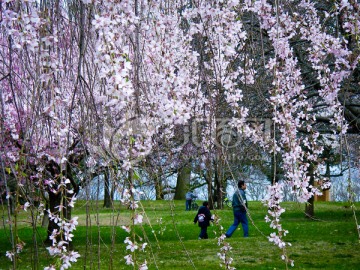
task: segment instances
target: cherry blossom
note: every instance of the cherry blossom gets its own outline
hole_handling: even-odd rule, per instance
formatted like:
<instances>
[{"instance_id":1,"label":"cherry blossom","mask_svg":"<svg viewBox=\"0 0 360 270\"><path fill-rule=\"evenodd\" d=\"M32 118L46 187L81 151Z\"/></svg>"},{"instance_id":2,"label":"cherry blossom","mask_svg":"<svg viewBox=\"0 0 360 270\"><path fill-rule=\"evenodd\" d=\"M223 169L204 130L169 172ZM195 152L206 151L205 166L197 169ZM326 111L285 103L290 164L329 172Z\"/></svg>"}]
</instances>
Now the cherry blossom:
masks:
<instances>
[{"instance_id":1,"label":"cherry blossom","mask_svg":"<svg viewBox=\"0 0 360 270\"><path fill-rule=\"evenodd\" d=\"M131 228L128 226L121 226L122 230L123 229L128 233L132 232L131 231Z\"/></svg>"},{"instance_id":2,"label":"cherry blossom","mask_svg":"<svg viewBox=\"0 0 360 270\"><path fill-rule=\"evenodd\" d=\"M51 265L49 266L44 268L44 270L56 270L55 266Z\"/></svg>"},{"instance_id":3,"label":"cherry blossom","mask_svg":"<svg viewBox=\"0 0 360 270\"><path fill-rule=\"evenodd\" d=\"M124 257L126 261L126 264L129 265L134 265L134 262L131 254L129 254Z\"/></svg>"},{"instance_id":4,"label":"cherry blossom","mask_svg":"<svg viewBox=\"0 0 360 270\"><path fill-rule=\"evenodd\" d=\"M128 245L127 245L126 249L132 251L130 252L134 252L137 248L138 250L138 245L134 243L129 240L127 240Z\"/></svg>"},{"instance_id":5,"label":"cherry blossom","mask_svg":"<svg viewBox=\"0 0 360 270\"><path fill-rule=\"evenodd\" d=\"M148 269L146 259L143 264L140 265L139 270L147 270Z\"/></svg>"},{"instance_id":6,"label":"cherry blossom","mask_svg":"<svg viewBox=\"0 0 360 270\"><path fill-rule=\"evenodd\" d=\"M26 211L28 211L26 210L30 207L30 203L28 202L26 202L23 207L25 212Z\"/></svg>"},{"instance_id":7,"label":"cherry blossom","mask_svg":"<svg viewBox=\"0 0 360 270\"><path fill-rule=\"evenodd\" d=\"M30 182L39 190L60 198L61 203L47 211L51 222L59 227L48 233L52 244L48 249L50 255L61 259L61 269L68 269L80 254L67 250L78 222L77 218L66 217L64 213L75 206L77 189L71 187L73 182L70 176L64 174L69 166L76 170L73 155L84 162L87 170L93 173L100 167L116 167L122 173L133 173L137 167L154 149L155 137L170 140L176 135L174 127L201 119L208 123L209 128L202 131L199 141L194 143L203 150L202 163L206 164L206 157L211 156L215 144L213 136L217 129L214 101L222 97L232 114L231 125L270 155L280 155L283 161L280 165L284 172L283 182L272 184L263 203L268 210L265 220L273 231L267 239L283 250L282 259L292 265L293 261L286 255L286 243L282 238L289 232L281 225L281 217L285 210L282 206L284 186L291 187L299 202L306 202L321 191L310 184L309 167L318 162L323 149L319 142L320 134L315 128L314 102L307 98L307 91L299 61L292 44L295 37L307 41L303 56L317 75L319 101L326 103L326 113L336 134L344 135L348 127L338 97L344 80L348 78L358 63L359 57L350 50L346 39L326 31L320 16L328 18L341 15L342 27L350 36L359 36L360 22L358 8L352 1L342 0L335 3L333 11L320 14L314 1L300 1L296 10L289 10L288 3L260 1L192 1L191 5L183 6L183 1L170 1L168 9L164 9L162 1L143 1L136 7L137 0L109 1L83 0L79 3L89 21L80 27L70 19L65 7L69 5L60 0L57 12L40 10L38 1L33 0L1 1L1 52L3 59L1 102L1 159L16 179L18 186L23 188L27 180L20 171L26 167L15 168L24 162L36 170L29 175ZM274 128L279 136L272 138L262 136L261 131L246 123L252 112L244 100L244 87L253 86L262 76L254 67L258 59L248 51L251 37L247 23L241 20L248 14L252 15L261 32L265 32L271 44L271 53L263 59L265 76L271 77L272 81L266 90ZM128 233L133 232L133 227L142 225L145 212L137 212L141 209L140 194L131 182L128 189L120 190L124 185L116 183L122 196L121 202L132 211L132 225L121 227ZM220 262L228 269L232 269L231 247L222 235L218 238ZM133 236L125 239L126 249L133 253L143 251L148 244ZM135 265L141 269L147 269L147 263L133 262L135 257L130 254L124 257L127 265ZM17 258L9 251L5 255L12 260ZM25 212L32 205L30 200L23 207ZM180 152L181 147L169 150L171 154ZM307 130L308 136L302 136L301 130ZM21 252L22 245L14 245ZM315 177L319 179L319 174L315 169ZM7 191L7 200L12 195ZM55 268L51 265L44 269Z\"/></svg>"},{"instance_id":8,"label":"cherry blossom","mask_svg":"<svg viewBox=\"0 0 360 270\"><path fill-rule=\"evenodd\" d=\"M6 251L6 257L8 257L12 262L14 257L15 256L13 252L10 251Z\"/></svg>"},{"instance_id":9,"label":"cherry blossom","mask_svg":"<svg viewBox=\"0 0 360 270\"><path fill-rule=\"evenodd\" d=\"M143 221L143 215L137 214L136 214L134 218L134 224L141 224Z\"/></svg>"}]
</instances>

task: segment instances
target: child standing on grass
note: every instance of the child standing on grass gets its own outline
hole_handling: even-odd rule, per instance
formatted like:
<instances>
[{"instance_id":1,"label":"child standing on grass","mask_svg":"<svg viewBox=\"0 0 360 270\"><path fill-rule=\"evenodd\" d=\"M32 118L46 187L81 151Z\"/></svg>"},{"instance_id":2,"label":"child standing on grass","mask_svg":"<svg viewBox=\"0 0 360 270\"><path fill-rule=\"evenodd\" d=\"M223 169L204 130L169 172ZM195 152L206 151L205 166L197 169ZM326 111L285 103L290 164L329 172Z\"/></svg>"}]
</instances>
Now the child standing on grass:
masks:
<instances>
[{"instance_id":1,"label":"child standing on grass","mask_svg":"<svg viewBox=\"0 0 360 270\"><path fill-rule=\"evenodd\" d=\"M194 223L195 225L197 221L198 223L198 224L201 229L199 236L199 239L208 239L207 228L209 225L210 227L210 221L213 221L211 213L209 209L209 205L208 201L204 201L202 206L199 209L194 219Z\"/></svg>"}]
</instances>

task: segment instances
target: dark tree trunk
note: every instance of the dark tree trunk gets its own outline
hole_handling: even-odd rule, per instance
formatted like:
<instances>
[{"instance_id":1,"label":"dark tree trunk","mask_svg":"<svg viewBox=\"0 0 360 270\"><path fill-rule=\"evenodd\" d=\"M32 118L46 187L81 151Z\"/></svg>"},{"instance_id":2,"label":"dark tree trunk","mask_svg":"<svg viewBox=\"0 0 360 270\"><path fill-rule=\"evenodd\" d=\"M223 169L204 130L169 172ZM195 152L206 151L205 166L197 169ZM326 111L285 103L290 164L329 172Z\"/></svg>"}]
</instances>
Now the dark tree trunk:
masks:
<instances>
[{"instance_id":1,"label":"dark tree trunk","mask_svg":"<svg viewBox=\"0 0 360 270\"><path fill-rule=\"evenodd\" d=\"M108 170L105 169L104 174L104 202L103 207L108 208L110 208L112 204L111 202L112 202L110 186L110 179Z\"/></svg>"},{"instance_id":2,"label":"dark tree trunk","mask_svg":"<svg viewBox=\"0 0 360 270\"><path fill-rule=\"evenodd\" d=\"M222 203L223 199L223 195L221 191L221 184L222 166L218 163L214 162L214 167L216 168L214 174L214 186L212 199L209 198L209 201L210 209L214 209L215 204L216 205L218 209L223 209L223 205Z\"/></svg>"},{"instance_id":3,"label":"dark tree trunk","mask_svg":"<svg viewBox=\"0 0 360 270\"><path fill-rule=\"evenodd\" d=\"M306 205L305 206L305 214L307 218L313 218L314 216L314 196L312 196L308 201Z\"/></svg>"},{"instance_id":4,"label":"dark tree trunk","mask_svg":"<svg viewBox=\"0 0 360 270\"><path fill-rule=\"evenodd\" d=\"M158 175L155 175L154 181L155 185L156 196L156 200L163 200L164 198L164 194L162 185L161 180Z\"/></svg>"},{"instance_id":5,"label":"dark tree trunk","mask_svg":"<svg viewBox=\"0 0 360 270\"><path fill-rule=\"evenodd\" d=\"M210 209L214 209L214 195L212 182L210 177L209 176L209 181L207 181L208 185L208 197L209 207Z\"/></svg>"},{"instance_id":6,"label":"dark tree trunk","mask_svg":"<svg viewBox=\"0 0 360 270\"><path fill-rule=\"evenodd\" d=\"M49 199L47 198L45 198L46 202L45 203L45 208L43 212L42 227L44 228L48 227L49 223L49 212L48 214L49 206Z\"/></svg>"},{"instance_id":7,"label":"dark tree trunk","mask_svg":"<svg viewBox=\"0 0 360 270\"><path fill-rule=\"evenodd\" d=\"M208 191L208 197L209 207L210 209L214 209L214 199L215 201L214 195L212 179L212 169L208 167L206 168L208 168L204 177L207 183Z\"/></svg>"},{"instance_id":8,"label":"dark tree trunk","mask_svg":"<svg viewBox=\"0 0 360 270\"><path fill-rule=\"evenodd\" d=\"M15 212L15 206L16 204L14 196L10 195L8 201L9 206L10 210L10 214L13 215Z\"/></svg>"},{"instance_id":9,"label":"dark tree trunk","mask_svg":"<svg viewBox=\"0 0 360 270\"><path fill-rule=\"evenodd\" d=\"M311 218L315 217L314 216L314 196L312 196L308 201L306 205L305 206L305 213L306 217ZM313 186L314 184L314 165L311 163L308 169L308 176L310 177L310 181L309 184Z\"/></svg>"},{"instance_id":10,"label":"dark tree trunk","mask_svg":"<svg viewBox=\"0 0 360 270\"><path fill-rule=\"evenodd\" d=\"M270 178L269 178L272 184L278 183L277 182L281 179L283 172L280 166L281 160L280 155L278 154L276 154L275 158L274 155L271 155L271 166L270 175L269 173Z\"/></svg>"},{"instance_id":11,"label":"dark tree trunk","mask_svg":"<svg viewBox=\"0 0 360 270\"><path fill-rule=\"evenodd\" d=\"M174 200L183 200L185 199L185 195L190 188L191 167L188 163L187 165L181 168L178 172L176 189L175 190Z\"/></svg>"},{"instance_id":12,"label":"dark tree trunk","mask_svg":"<svg viewBox=\"0 0 360 270\"><path fill-rule=\"evenodd\" d=\"M67 221L71 219L71 208L68 203L74 195L78 193L79 188L72 177L69 162L65 171L62 171L62 175L66 176L70 181L70 183L66 184L65 191L59 191L55 193L48 189L49 199L49 209L51 214L56 214L63 219ZM48 172L50 172L53 177L58 183L52 187L56 190L60 182L60 166L52 161L46 166ZM52 240L49 238L54 230L59 230L58 221L54 222L55 221L50 219L47 228L47 239L43 242L48 245L52 245ZM68 250L72 249L72 242L69 242ZM67 193L66 190L73 190L74 193ZM62 240L58 236L58 241Z\"/></svg>"}]
</instances>

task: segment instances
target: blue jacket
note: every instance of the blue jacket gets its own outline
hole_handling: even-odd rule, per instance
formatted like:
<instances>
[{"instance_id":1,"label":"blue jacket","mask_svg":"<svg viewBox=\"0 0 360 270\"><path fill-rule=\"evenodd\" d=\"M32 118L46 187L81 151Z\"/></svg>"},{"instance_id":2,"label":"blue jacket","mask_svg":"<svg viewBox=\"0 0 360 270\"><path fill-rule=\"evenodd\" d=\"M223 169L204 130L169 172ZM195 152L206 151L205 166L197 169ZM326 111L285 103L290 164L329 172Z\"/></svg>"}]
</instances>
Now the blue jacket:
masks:
<instances>
[{"instance_id":1,"label":"blue jacket","mask_svg":"<svg viewBox=\"0 0 360 270\"><path fill-rule=\"evenodd\" d=\"M243 189L239 189L233 194L232 203L233 210L234 212L237 211L246 212L247 207L247 201L246 197L245 192Z\"/></svg>"},{"instance_id":2,"label":"blue jacket","mask_svg":"<svg viewBox=\"0 0 360 270\"><path fill-rule=\"evenodd\" d=\"M193 193L189 191L190 192L187 192L185 196L186 200L191 200L195 198L197 198L197 196L193 194Z\"/></svg>"}]
</instances>

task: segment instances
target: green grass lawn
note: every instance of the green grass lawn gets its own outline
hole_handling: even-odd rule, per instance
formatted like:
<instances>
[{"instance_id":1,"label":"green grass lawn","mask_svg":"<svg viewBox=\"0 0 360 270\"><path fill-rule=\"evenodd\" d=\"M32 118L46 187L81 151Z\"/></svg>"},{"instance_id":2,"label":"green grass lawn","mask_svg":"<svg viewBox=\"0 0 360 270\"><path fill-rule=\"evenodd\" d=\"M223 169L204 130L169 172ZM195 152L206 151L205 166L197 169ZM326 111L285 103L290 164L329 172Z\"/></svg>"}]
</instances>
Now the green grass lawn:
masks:
<instances>
[{"instance_id":1,"label":"green grass lawn","mask_svg":"<svg viewBox=\"0 0 360 270\"><path fill-rule=\"evenodd\" d=\"M149 243L146 252L136 252L137 261L147 260L149 269L224 269L221 265L217 254L220 248L217 244L217 238L221 233L221 227L225 230L230 226L233 220L231 209L211 211L221 218L219 226L212 226L208 228L209 240L198 240L199 226L192 224L196 211L184 212L185 201L144 201L143 205L148 219L144 218L144 226L136 226L135 233ZM315 206L316 220L310 220L304 217L304 205L293 203L283 203L286 210L282 217L282 226L290 232L284 239L292 244L286 250L289 257L295 261L294 269L360 269L360 244L352 210L348 208L346 203L324 202L317 202ZM74 250L78 251L81 255L77 262L72 264L72 269L133 269L133 267L125 265L126 246L123 240L129 235L120 227L131 223L131 211L118 204L112 209L105 209L96 206L94 202L88 205L91 212L86 215L86 202L78 202L72 216L79 216L79 224L74 234L73 242ZM264 218L267 210L258 202L249 202L252 221L250 221L250 238L242 238L241 225L231 238L226 240L233 247L231 255L234 260L233 265L236 269L287 269L281 258L281 250L268 241L266 237L272 232ZM33 240L34 236L39 246L38 250L40 269L56 261L50 256L42 243L46 236L45 228L38 227L36 232L25 222L20 222L17 229L19 238L27 244L21 254L17 269L33 269L34 247ZM12 269L12 264L5 256L6 251L11 249L9 238L9 230L3 227L0 231L0 269ZM26 221L28 212L22 212L18 221ZM358 212L356 217L360 219Z\"/></svg>"}]
</instances>

